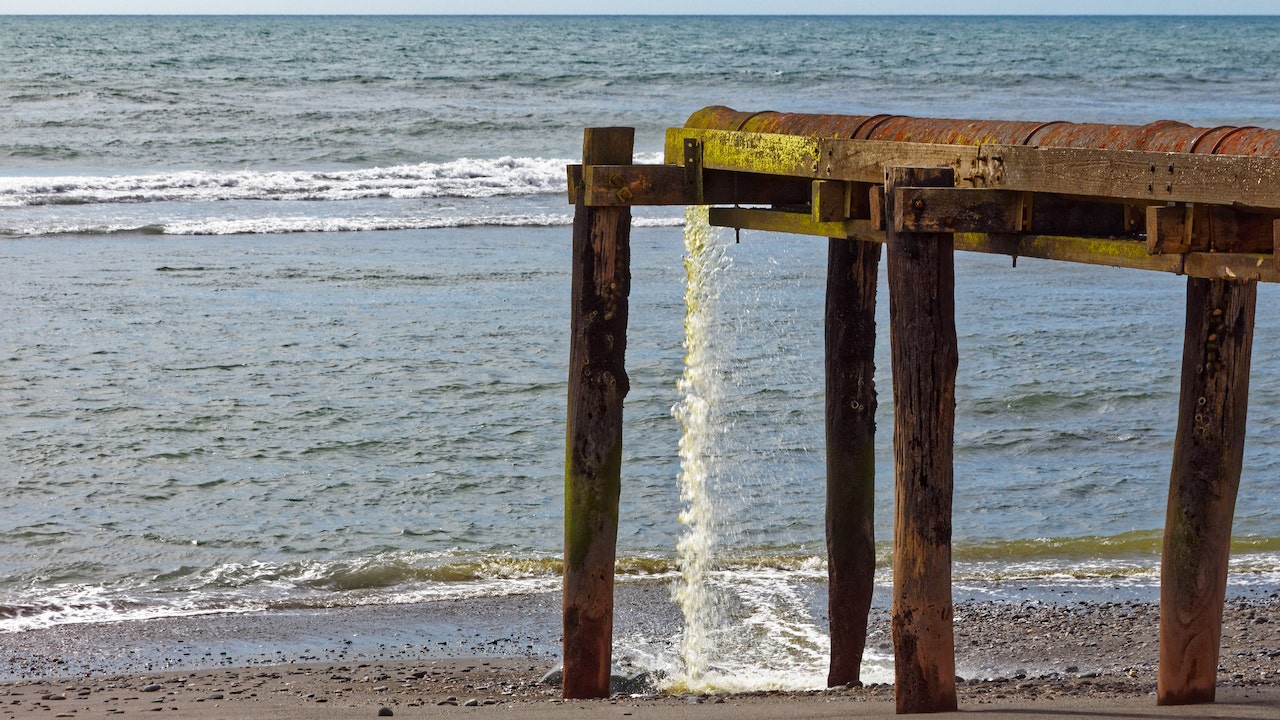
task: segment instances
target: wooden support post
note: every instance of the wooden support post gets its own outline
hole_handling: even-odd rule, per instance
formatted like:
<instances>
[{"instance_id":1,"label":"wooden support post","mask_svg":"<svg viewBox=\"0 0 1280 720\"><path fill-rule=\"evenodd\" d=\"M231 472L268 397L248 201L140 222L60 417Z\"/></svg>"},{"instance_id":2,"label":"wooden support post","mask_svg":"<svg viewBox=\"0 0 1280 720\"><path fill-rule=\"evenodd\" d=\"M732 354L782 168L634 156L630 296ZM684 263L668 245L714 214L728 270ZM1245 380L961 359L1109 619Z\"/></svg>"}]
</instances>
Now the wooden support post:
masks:
<instances>
[{"instance_id":1,"label":"wooden support post","mask_svg":"<svg viewBox=\"0 0 1280 720\"><path fill-rule=\"evenodd\" d=\"M874 383L875 311L880 244L853 239L830 238L825 318L826 426L827 478L826 525L829 577L829 614L831 646L828 686L859 684L874 582L875 556L874 534L875 434L876 393Z\"/></svg>"},{"instance_id":2,"label":"wooden support post","mask_svg":"<svg viewBox=\"0 0 1280 720\"><path fill-rule=\"evenodd\" d=\"M950 168L890 168L886 169L885 200L894 406L895 516L892 628L895 657L897 713L945 712L957 710L951 582L951 552L955 386L958 352L955 322L953 237L946 233L903 233L894 226L896 187L952 187L954 174Z\"/></svg>"},{"instance_id":3,"label":"wooden support post","mask_svg":"<svg viewBox=\"0 0 1280 720\"><path fill-rule=\"evenodd\" d=\"M630 387L624 364L630 280L629 256L630 208L584 206L582 191L577 193L573 228L572 297L565 478L565 543L563 605L563 696L567 698L608 697L610 685L614 576L620 483L623 401ZM630 128L597 128L584 131L583 165L628 164L633 156L634 130Z\"/></svg>"},{"instance_id":4,"label":"wooden support post","mask_svg":"<svg viewBox=\"0 0 1280 720\"><path fill-rule=\"evenodd\" d=\"M1188 278L1187 311L1179 411L1162 558L1159 661L1157 704L1164 705L1205 703L1214 701L1233 516L1242 464L1257 285L1252 281L1213 280Z\"/></svg>"}]
</instances>

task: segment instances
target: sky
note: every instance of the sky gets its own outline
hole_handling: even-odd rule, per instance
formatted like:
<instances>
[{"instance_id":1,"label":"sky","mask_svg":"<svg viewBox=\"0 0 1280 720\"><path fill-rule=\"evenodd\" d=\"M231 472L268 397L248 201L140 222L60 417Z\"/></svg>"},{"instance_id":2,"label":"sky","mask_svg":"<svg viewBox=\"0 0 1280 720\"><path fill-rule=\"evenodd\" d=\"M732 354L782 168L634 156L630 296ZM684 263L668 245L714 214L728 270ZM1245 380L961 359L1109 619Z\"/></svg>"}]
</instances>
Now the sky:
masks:
<instances>
[{"instance_id":1,"label":"sky","mask_svg":"<svg viewBox=\"0 0 1280 720\"><path fill-rule=\"evenodd\" d=\"M147 0L0 0L0 14L531 14L847 14L909 14L944 15L965 14L1172 15L1220 14L1257 15L1280 15L1280 4L1275 0L1066 0L856 0L810 0L785 4L772 0L647 0L629 3L602 3L597 0L371 0Z\"/></svg>"}]
</instances>

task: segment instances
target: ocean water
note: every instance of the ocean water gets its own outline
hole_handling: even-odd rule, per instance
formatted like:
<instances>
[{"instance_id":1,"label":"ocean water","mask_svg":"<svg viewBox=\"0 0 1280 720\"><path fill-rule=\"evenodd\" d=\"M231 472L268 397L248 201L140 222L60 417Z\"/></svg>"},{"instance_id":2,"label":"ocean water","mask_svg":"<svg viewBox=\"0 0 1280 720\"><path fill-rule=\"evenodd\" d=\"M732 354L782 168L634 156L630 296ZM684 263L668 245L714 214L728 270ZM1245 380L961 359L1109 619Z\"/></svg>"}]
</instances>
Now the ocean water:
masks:
<instances>
[{"instance_id":1,"label":"ocean water","mask_svg":"<svg viewBox=\"0 0 1280 720\"><path fill-rule=\"evenodd\" d=\"M0 631L184 614L374 605L552 590L559 585L570 256L564 165L577 161L583 126L636 126L638 160L659 162L663 131L709 103L749 109L1143 123L1159 119L1280 127L1280 20L1265 18L327 18L1 17L0 38L0 452ZM955 519L957 597L1151 596L1156 573L1175 423L1185 280L1160 274L960 254L957 259L959 351ZM821 666L823 560L822 312L826 241L749 232L718 239L725 259L708 336L718 359L722 401L713 445L716 548L712 581L758 637L793 637L800 665ZM684 369L684 217L679 209L637 209L619 569L623 582L675 580L680 522L678 383ZM1280 298L1280 291L1260 287L1248 440L1235 525L1234 590L1280 586ZM888 582L892 511L887 293L881 290L878 576Z\"/></svg>"}]
</instances>

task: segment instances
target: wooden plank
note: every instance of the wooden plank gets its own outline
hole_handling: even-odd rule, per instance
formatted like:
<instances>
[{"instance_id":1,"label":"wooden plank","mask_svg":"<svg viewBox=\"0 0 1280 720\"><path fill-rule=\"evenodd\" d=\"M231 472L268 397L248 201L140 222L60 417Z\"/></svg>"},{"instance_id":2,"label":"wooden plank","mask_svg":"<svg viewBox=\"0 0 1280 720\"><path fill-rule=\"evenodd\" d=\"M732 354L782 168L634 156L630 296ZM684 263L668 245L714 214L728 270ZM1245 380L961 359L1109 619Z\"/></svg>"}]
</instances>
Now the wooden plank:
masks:
<instances>
[{"instance_id":1,"label":"wooden plank","mask_svg":"<svg viewBox=\"0 0 1280 720\"><path fill-rule=\"evenodd\" d=\"M875 230L882 231L885 229L885 201L883 185L872 186L868 194L869 216Z\"/></svg>"},{"instance_id":2,"label":"wooden plank","mask_svg":"<svg viewBox=\"0 0 1280 720\"><path fill-rule=\"evenodd\" d=\"M579 186L583 186L585 205L595 207L628 206L663 206L699 204L695 188L690 186L684 169L678 166L660 165L595 165L591 166L571 165L568 169L571 201L576 201L575 192ZM811 180L804 179L709 170L702 173L703 204L776 204L801 205L810 202Z\"/></svg>"},{"instance_id":3,"label":"wooden plank","mask_svg":"<svg viewBox=\"0 0 1280 720\"><path fill-rule=\"evenodd\" d=\"M620 488L623 402L629 388L625 357L630 279L629 255L630 209L623 207L589 207L581 202L585 193L578 193L573 230L570 347L566 439L564 569L563 598L563 696L569 699L609 696L614 598L614 572ZM632 128L595 128L584 131L584 164L627 164L632 158L634 132Z\"/></svg>"},{"instance_id":4,"label":"wooden plank","mask_svg":"<svg viewBox=\"0 0 1280 720\"><path fill-rule=\"evenodd\" d=\"M951 553L955 387L958 353L955 325L953 234L900 232L891 226L887 233L887 264L890 295L891 355L894 408L894 459L895 501L892 626L895 661L895 696L897 713L944 712L957 710L951 577ZM949 168L890 168L886 174L886 196L891 217L896 214L897 187L954 186L954 172Z\"/></svg>"},{"instance_id":5,"label":"wooden plank","mask_svg":"<svg viewBox=\"0 0 1280 720\"><path fill-rule=\"evenodd\" d=\"M811 178L816 177L821 148L819 139L802 136L678 128L667 130L665 152L665 163L685 165L685 140L699 140L703 145L703 167L710 169L732 170L773 175L782 175Z\"/></svg>"},{"instance_id":6,"label":"wooden plank","mask_svg":"<svg viewBox=\"0 0 1280 720\"><path fill-rule=\"evenodd\" d=\"M812 184L811 201L811 214L816 222L841 222L850 216L850 184L838 181L813 180Z\"/></svg>"},{"instance_id":7,"label":"wooden plank","mask_svg":"<svg viewBox=\"0 0 1280 720\"><path fill-rule=\"evenodd\" d=\"M960 181L968 182L976 175L986 171L979 161L979 146L971 146L811 137L795 135L741 132L690 128L671 128L666 132L665 163L684 165L684 141L694 139L703 143L703 160L705 168L867 183L883 183L885 167L911 162L930 165L951 167Z\"/></svg>"},{"instance_id":8,"label":"wooden plank","mask_svg":"<svg viewBox=\"0 0 1280 720\"><path fill-rule=\"evenodd\" d=\"M1192 248L1193 206L1172 205L1168 206L1147 206L1146 230L1147 234L1147 246L1149 254L1175 254L1189 252Z\"/></svg>"},{"instance_id":9,"label":"wooden plank","mask_svg":"<svg viewBox=\"0 0 1280 720\"><path fill-rule=\"evenodd\" d=\"M571 164L566 167L567 176L568 201L570 205L576 204L579 190L580 190L583 182L583 172L582 165L578 164Z\"/></svg>"},{"instance_id":10,"label":"wooden plank","mask_svg":"<svg viewBox=\"0 0 1280 720\"><path fill-rule=\"evenodd\" d=\"M681 205L693 204L685 182L685 173L682 167L666 165L588 165L583 168L584 204L592 207L641 205L648 206Z\"/></svg>"},{"instance_id":11,"label":"wooden plank","mask_svg":"<svg viewBox=\"0 0 1280 720\"><path fill-rule=\"evenodd\" d=\"M957 185L974 184L986 170L980 162L980 150L979 146L951 145L873 140L822 139L819 148L819 163L815 171L818 177L850 181L883 183L886 168L895 166L948 167L953 171Z\"/></svg>"},{"instance_id":12,"label":"wooden plank","mask_svg":"<svg viewBox=\"0 0 1280 720\"><path fill-rule=\"evenodd\" d=\"M894 202L894 228L900 232L961 232L1010 233L1020 231L1023 220L1023 194L1018 192L965 188L921 188L899 187Z\"/></svg>"},{"instance_id":13,"label":"wooden plank","mask_svg":"<svg viewBox=\"0 0 1280 720\"><path fill-rule=\"evenodd\" d=\"M1026 257L1125 268L1181 273L1183 269L1183 257L1176 255L1149 255L1145 242L1132 240L1045 235L1006 235L956 234L954 241L956 250L1001 254L1017 257Z\"/></svg>"},{"instance_id":14,"label":"wooden plank","mask_svg":"<svg viewBox=\"0 0 1280 720\"><path fill-rule=\"evenodd\" d=\"M1166 705L1206 703L1214 701L1230 549L1231 529L1242 464L1257 286L1255 282L1189 278L1180 399L1161 565L1159 653L1157 704Z\"/></svg>"},{"instance_id":15,"label":"wooden plank","mask_svg":"<svg viewBox=\"0 0 1280 720\"><path fill-rule=\"evenodd\" d=\"M811 213L788 212L755 208L734 208L712 207L709 212L709 221L712 226L824 237L858 237L880 241L883 234L873 230L871 221L850 219L842 222L819 222L814 220Z\"/></svg>"},{"instance_id":16,"label":"wooden plank","mask_svg":"<svg viewBox=\"0 0 1280 720\"><path fill-rule=\"evenodd\" d=\"M1207 253L1193 252L1184 256L1184 271L1187 276L1217 279L1250 280L1265 282L1280 282L1280 267L1276 264L1274 255L1257 253Z\"/></svg>"},{"instance_id":17,"label":"wooden plank","mask_svg":"<svg viewBox=\"0 0 1280 720\"><path fill-rule=\"evenodd\" d=\"M988 145L981 148L979 164L985 166L982 177L988 187L1156 202L1185 202L1244 206L1259 208L1280 208L1280 158L1164 153L1114 150Z\"/></svg>"},{"instance_id":18,"label":"wooden plank","mask_svg":"<svg viewBox=\"0 0 1280 720\"><path fill-rule=\"evenodd\" d=\"M684 183L688 190L693 204L704 204L703 144L700 140L693 138L685 138L683 144L682 165L684 169Z\"/></svg>"},{"instance_id":19,"label":"wooden plank","mask_svg":"<svg viewBox=\"0 0 1280 720\"><path fill-rule=\"evenodd\" d=\"M954 246L957 251L965 251L1164 272L1198 277L1232 279L1251 279L1263 282L1280 282L1280 268L1272 254L1192 252L1184 255L1150 255L1145 241L1122 239L1031 234L1010 235L971 233L955 233ZM885 242L885 233L868 220L847 220L843 223L816 223L808 213L782 212L756 208L710 208L710 221L712 226L824 237L852 237L875 242Z\"/></svg>"},{"instance_id":20,"label":"wooden plank","mask_svg":"<svg viewBox=\"0 0 1280 720\"><path fill-rule=\"evenodd\" d=\"M829 239L825 316L826 542L828 558L829 623L831 645L828 686L859 684L867 631L867 624L874 588L875 556L874 518L875 494L875 443L877 398L874 381L875 321L878 266L881 252L880 244L841 238Z\"/></svg>"}]
</instances>

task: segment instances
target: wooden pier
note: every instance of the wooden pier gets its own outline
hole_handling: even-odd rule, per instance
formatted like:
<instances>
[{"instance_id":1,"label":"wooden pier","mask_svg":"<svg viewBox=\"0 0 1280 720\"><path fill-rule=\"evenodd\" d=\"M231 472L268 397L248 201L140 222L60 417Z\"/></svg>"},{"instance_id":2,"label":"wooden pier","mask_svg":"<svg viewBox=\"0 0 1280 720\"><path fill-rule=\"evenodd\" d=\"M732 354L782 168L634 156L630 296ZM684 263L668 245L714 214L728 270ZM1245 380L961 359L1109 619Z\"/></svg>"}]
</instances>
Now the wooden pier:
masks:
<instances>
[{"instance_id":1,"label":"wooden pier","mask_svg":"<svg viewBox=\"0 0 1280 720\"><path fill-rule=\"evenodd\" d=\"M664 165L632 165L630 128L587 129L582 165L569 167L570 201L575 204L573 304L567 435L564 615L564 696L597 697L608 695L625 368L630 205L709 205L712 225L829 237L826 314L827 537L831 628L830 685L859 681L874 570L874 318L880 245L886 246L893 378L895 518L892 626L899 713L956 710L950 574L956 346L953 252L961 250L1160 271L1187 276L1187 316L1179 407L1161 569L1161 621L1157 702L1163 706L1214 701L1232 521L1242 462L1257 282L1280 282L1280 131L1248 127L1196 128L1168 121L1138 126L756 113L709 106L667 133Z\"/></svg>"}]
</instances>

